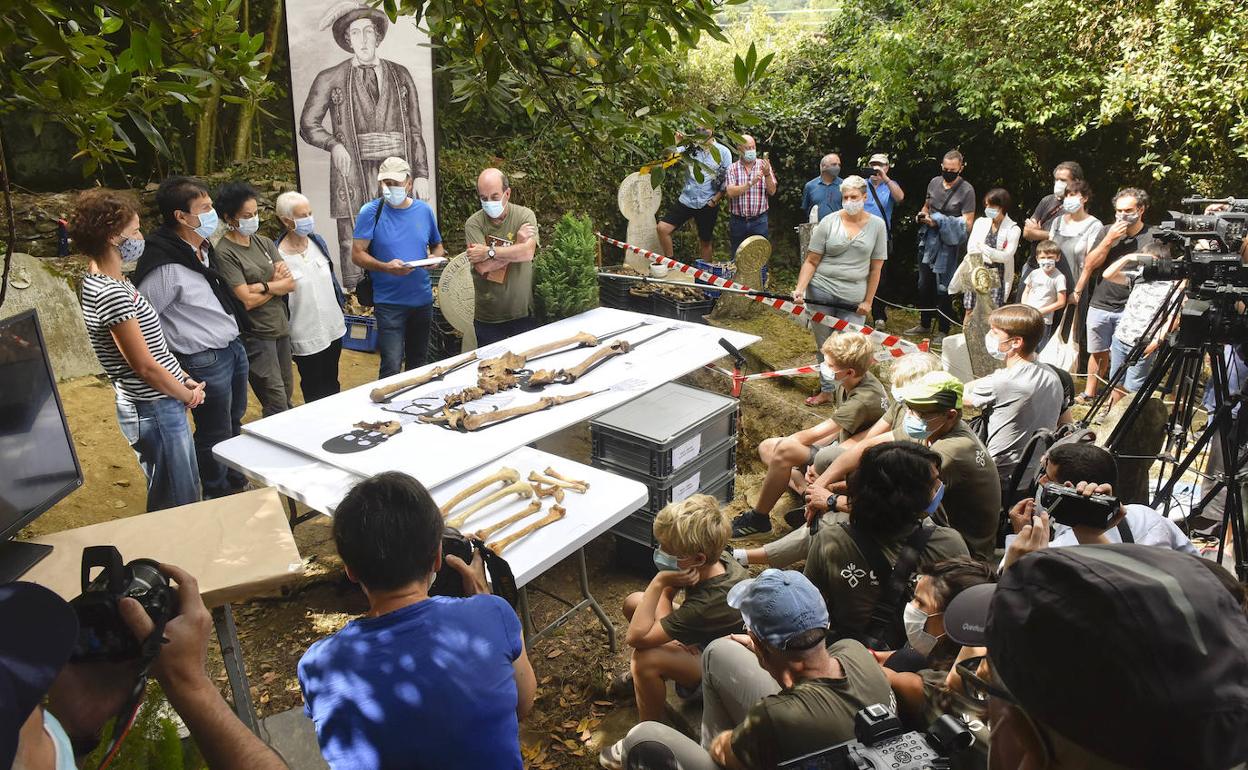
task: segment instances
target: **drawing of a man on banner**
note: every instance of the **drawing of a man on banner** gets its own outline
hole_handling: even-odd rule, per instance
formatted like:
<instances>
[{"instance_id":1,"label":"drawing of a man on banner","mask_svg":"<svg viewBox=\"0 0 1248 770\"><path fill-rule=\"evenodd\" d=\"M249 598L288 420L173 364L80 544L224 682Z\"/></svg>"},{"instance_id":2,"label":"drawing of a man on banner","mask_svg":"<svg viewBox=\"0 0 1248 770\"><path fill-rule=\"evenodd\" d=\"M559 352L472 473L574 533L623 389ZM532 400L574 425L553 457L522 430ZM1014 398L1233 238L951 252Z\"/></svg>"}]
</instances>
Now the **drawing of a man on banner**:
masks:
<instances>
[{"instance_id":1,"label":"drawing of a man on banner","mask_svg":"<svg viewBox=\"0 0 1248 770\"><path fill-rule=\"evenodd\" d=\"M333 40L352 57L320 72L309 90L300 119L299 132L304 141L330 153L330 216L336 220L343 287L351 291L363 273L350 259L355 216L362 205L376 194L378 169L381 161L390 156L403 157L412 167L415 196L427 201L430 197L428 154L423 136L417 89L412 74L405 66L379 57L377 50L390 25L384 12L350 0L333 5L319 22L320 30L332 29Z\"/></svg>"}]
</instances>

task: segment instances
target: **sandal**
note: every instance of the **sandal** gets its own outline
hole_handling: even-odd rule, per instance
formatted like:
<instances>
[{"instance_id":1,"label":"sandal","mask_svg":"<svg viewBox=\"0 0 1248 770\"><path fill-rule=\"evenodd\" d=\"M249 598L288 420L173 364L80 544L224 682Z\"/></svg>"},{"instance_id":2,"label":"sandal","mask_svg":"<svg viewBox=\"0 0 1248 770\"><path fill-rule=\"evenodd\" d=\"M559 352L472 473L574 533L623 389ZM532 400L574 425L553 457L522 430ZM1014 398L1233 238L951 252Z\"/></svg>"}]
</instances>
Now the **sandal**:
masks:
<instances>
[{"instance_id":1,"label":"sandal","mask_svg":"<svg viewBox=\"0 0 1248 770\"><path fill-rule=\"evenodd\" d=\"M1085 393L1079 393L1074 399L1075 404L1084 406L1091 405L1096 398L1093 396L1089 396Z\"/></svg>"},{"instance_id":2,"label":"sandal","mask_svg":"<svg viewBox=\"0 0 1248 770\"><path fill-rule=\"evenodd\" d=\"M806 398L804 403L808 406L813 407L819 406L827 403L830 399L826 397L828 394L822 393Z\"/></svg>"}]
</instances>

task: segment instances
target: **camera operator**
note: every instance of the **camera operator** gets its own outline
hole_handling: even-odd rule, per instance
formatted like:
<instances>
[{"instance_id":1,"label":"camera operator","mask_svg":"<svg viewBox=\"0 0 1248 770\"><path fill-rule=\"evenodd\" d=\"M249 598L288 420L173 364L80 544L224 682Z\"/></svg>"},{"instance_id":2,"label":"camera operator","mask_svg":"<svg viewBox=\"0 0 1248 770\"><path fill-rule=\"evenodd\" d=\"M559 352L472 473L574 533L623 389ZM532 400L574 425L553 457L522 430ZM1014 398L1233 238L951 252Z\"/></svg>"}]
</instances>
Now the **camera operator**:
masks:
<instances>
[{"instance_id":1,"label":"camera operator","mask_svg":"<svg viewBox=\"0 0 1248 770\"><path fill-rule=\"evenodd\" d=\"M633 728L624 739L624 767L677 767L681 770L764 769L854 737L854 715L865 706L893 701L887 681L870 653L856 640L841 640L825 647L830 621L827 607L815 586L799 572L767 569L756 578L741 581L729 592L728 603L740 611L748 633L714 640L702 654L704 699L701 747L676 730L657 722L645 722Z\"/></svg>"},{"instance_id":2,"label":"camera operator","mask_svg":"<svg viewBox=\"0 0 1248 770\"><path fill-rule=\"evenodd\" d=\"M1139 545L1067 547L1028 555L1004 572L995 590L971 589L952 601L944 616L947 631L958 644L987 648L987 656L960 660L956 667L964 692L987 707L991 732L988 767L997 768L1188 770L1226 770L1248 760L1248 620L1237 596L1209 563L1190 555Z\"/></svg>"},{"instance_id":3,"label":"camera operator","mask_svg":"<svg viewBox=\"0 0 1248 770\"><path fill-rule=\"evenodd\" d=\"M75 767L77 760L94 750L104 727L133 696L139 673L136 662L102 663L68 663L78 635L78 620L71 606L42 587L18 582L0 588L0 692L4 692L0 741L0 766L4 767L11 731L21 726L14 767L30 770L64 770ZM162 572L176 583L180 612L163 627L164 642L150 670L155 675L171 705L185 723L209 768L247 770L285 768L286 763L239 720L208 676L205 666L212 621L193 577L174 565L159 565ZM118 606L123 619L137 640L147 639L156 626L136 600L124 598ZM47 709L32 707L48 695Z\"/></svg>"},{"instance_id":4,"label":"camera operator","mask_svg":"<svg viewBox=\"0 0 1248 770\"><path fill-rule=\"evenodd\" d=\"M1132 350L1153 321L1176 281L1147 280L1139 270L1133 276L1127 271L1141 263L1140 256L1148 258L1169 258L1171 249L1165 243L1154 241L1143 247L1141 254L1128 254L1107 267L1102 277L1103 281L1130 286L1130 294L1111 341L1109 376L1111 380L1121 367L1125 365ZM1138 391L1147 377L1156 359L1156 352L1166 337L1178 324L1179 317L1176 312L1172 317L1161 320L1147 344L1141 358L1129 366L1124 377L1111 396L1112 403L1116 403L1125 395Z\"/></svg>"},{"instance_id":5,"label":"camera operator","mask_svg":"<svg viewBox=\"0 0 1248 770\"><path fill-rule=\"evenodd\" d=\"M1080 403L1088 403L1098 394L1102 378L1108 378L1110 363L1110 350L1114 332L1120 320L1130 293L1129 286L1101 279L1105 268L1127 254L1139 252L1154 239L1155 230L1144 222L1149 202L1147 192L1137 188L1122 188L1113 197L1115 223L1102 228L1095 247L1088 253L1069 300L1078 306L1078 317L1086 318L1087 351L1090 355L1084 394L1079 399Z\"/></svg>"},{"instance_id":6,"label":"camera operator","mask_svg":"<svg viewBox=\"0 0 1248 770\"><path fill-rule=\"evenodd\" d=\"M1078 545L1135 543L1142 545L1157 546L1194 555L1199 554L1186 535L1171 521L1147 506L1138 504L1119 505L1119 511L1102 527L1077 524L1071 527L1056 521L1053 526L1054 536L1050 543L1033 530L1023 537L1025 528L1037 524L1032 519L1048 513L1040 508L1033 497L1017 503L1008 513L1016 535L1007 538L1006 566L1037 547L1057 547ZM1086 496L1097 494L1112 496L1118 475L1115 457L1103 448L1089 443L1067 443L1053 446L1042 460L1043 469L1038 479L1040 486L1052 483L1072 488ZM1020 536L1025 542L1015 544Z\"/></svg>"}]
</instances>

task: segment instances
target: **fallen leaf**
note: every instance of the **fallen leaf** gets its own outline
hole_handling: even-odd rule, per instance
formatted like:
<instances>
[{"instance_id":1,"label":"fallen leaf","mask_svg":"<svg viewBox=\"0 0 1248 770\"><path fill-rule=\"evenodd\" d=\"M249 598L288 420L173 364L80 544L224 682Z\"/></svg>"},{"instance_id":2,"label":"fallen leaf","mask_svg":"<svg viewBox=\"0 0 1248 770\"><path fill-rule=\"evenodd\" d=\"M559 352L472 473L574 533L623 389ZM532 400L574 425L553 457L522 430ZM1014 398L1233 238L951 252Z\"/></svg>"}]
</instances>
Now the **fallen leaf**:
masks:
<instances>
[{"instance_id":1,"label":"fallen leaf","mask_svg":"<svg viewBox=\"0 0 1248 770\"><path fill-rule=\"evenodd\" d=\"M597 706L606 707L613 707L615 704L611 701L601 700L593 701L593 705Z\"/></svg>"},{"instance_id":2,"label":"fallen leaf","mask_svg":"<svg viewBox=\"0 0 1248 770\"><path fill-rule=\"evenodd\" d=\"M551 659L556 658L560 656L564 653L564 649L558 648L553 650L545 656L547 659Z\"/></svg>"}]
</instances>

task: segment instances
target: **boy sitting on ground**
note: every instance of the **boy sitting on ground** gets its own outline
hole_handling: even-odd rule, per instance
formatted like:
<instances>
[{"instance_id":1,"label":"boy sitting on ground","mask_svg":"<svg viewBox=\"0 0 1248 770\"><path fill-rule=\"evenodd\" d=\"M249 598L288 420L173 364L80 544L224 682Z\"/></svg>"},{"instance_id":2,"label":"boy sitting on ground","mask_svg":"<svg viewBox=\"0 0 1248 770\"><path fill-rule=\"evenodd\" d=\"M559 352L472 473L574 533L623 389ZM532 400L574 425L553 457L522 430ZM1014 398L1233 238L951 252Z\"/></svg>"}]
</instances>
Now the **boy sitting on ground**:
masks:
<instances>
[{"instance_id":1,"label":"boy sitting on ground","mask_svg":"<svg viewBox=\"0 0 1248 770\"><path fill-rule=\"evenodd\" d=\"M658 546L654 558L659 570L644 592L634 592L625 599L623 612L629 623L625 638L632 651L630 673L640 721L657 721L663 717L666 698L666 680L675 680L679 694L693 696L702 678L701 649L715 639L744 630L741 614L728 605L727 596L731 588L749 575L725 550L732 527L713 496L698 494L664 507L655 518L653 529ZM679 607L674 609L674 601L681 588L685 593Z\"/></svg>"},{"instance_id":2,"label":"boy sitting on ground","mask_svg":"<svg viewBox=\"0 0 1248 770\"><path fill-rule=\"evenodd\" d=\"M821 370L825 379L836 381L838 387L831 393L832 416L815 426L784 437L769 438L760 443L757 451L768 469L755 506L741 514L733 521L732 536L738 538L769 532L772 527L769 513L791 483L800 494L804 491L806 466L816 464L818 453L832 449L828 445L845 447L857 441L889 408L889 400L883 385L869 370L874 359L875 345L865 334L841 333L829 337L821 348L824 358Z\"/></svg>"}]
</instances>

